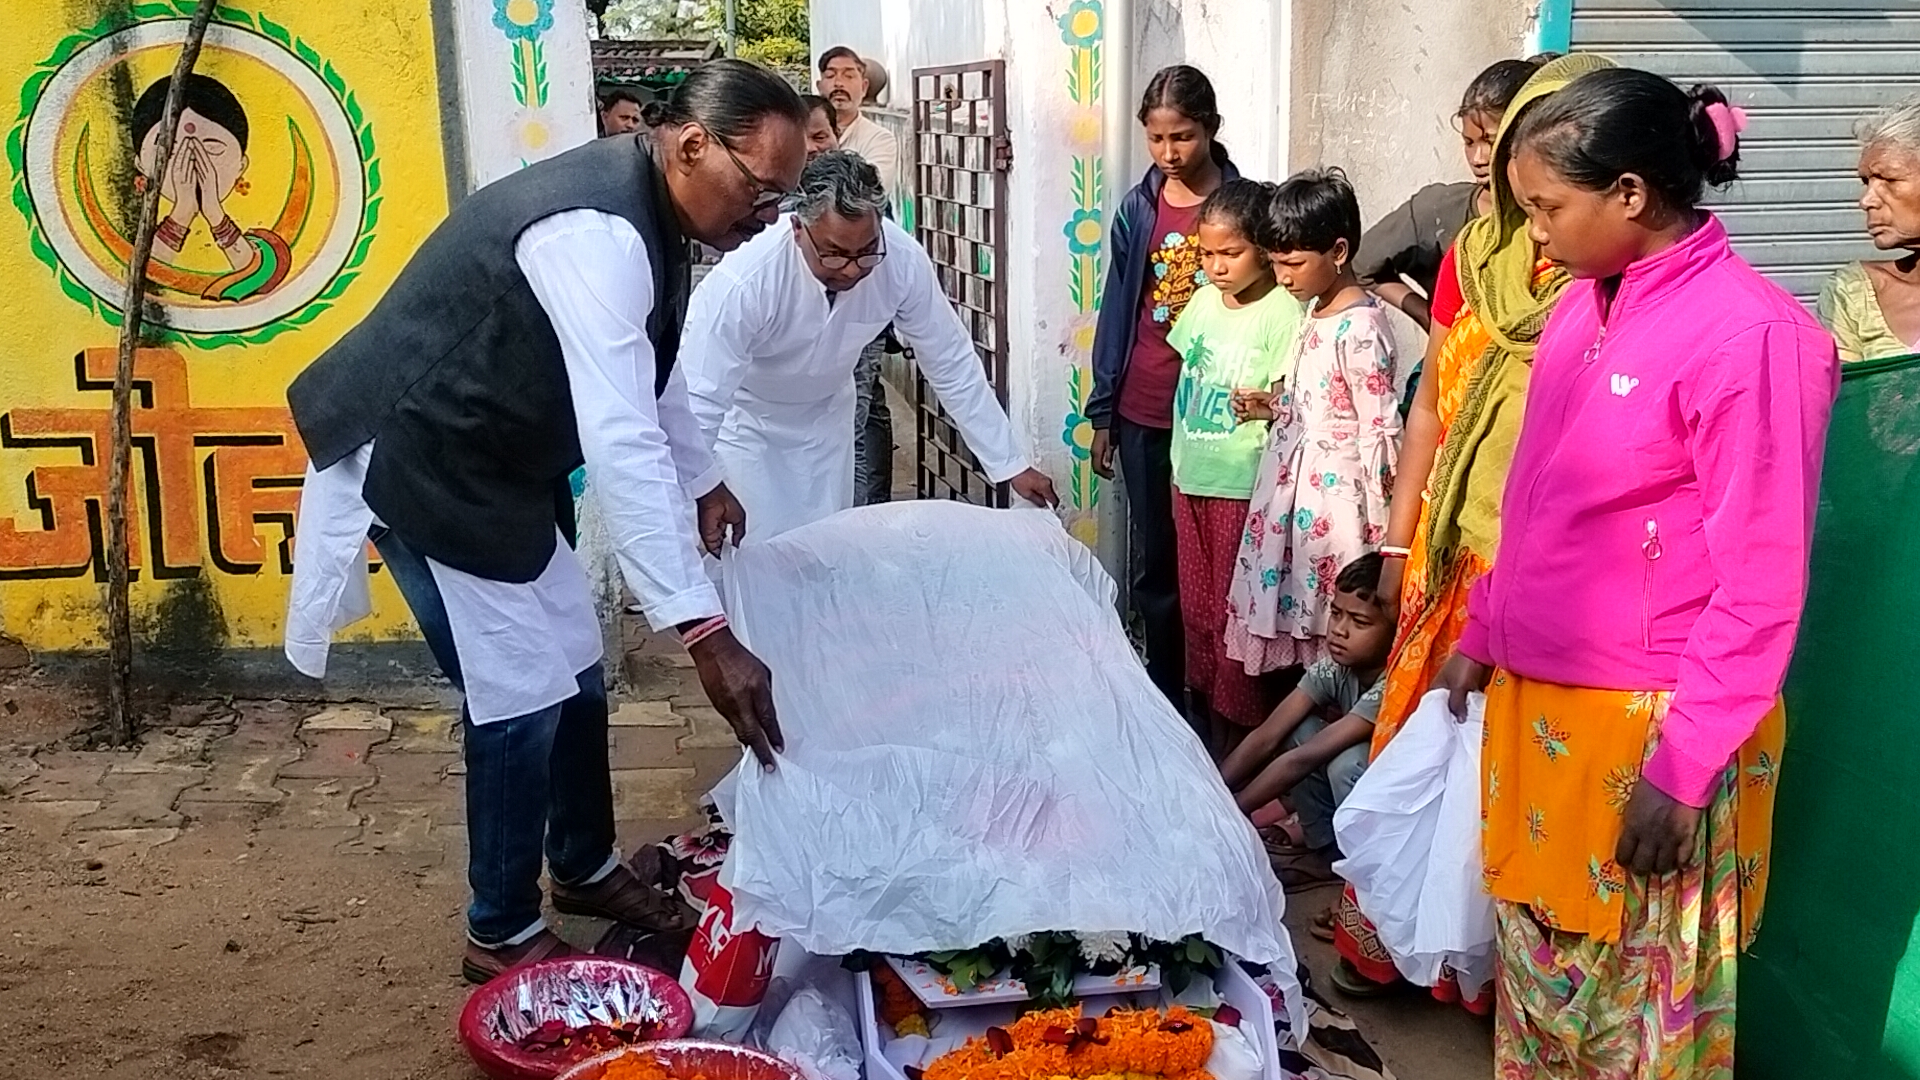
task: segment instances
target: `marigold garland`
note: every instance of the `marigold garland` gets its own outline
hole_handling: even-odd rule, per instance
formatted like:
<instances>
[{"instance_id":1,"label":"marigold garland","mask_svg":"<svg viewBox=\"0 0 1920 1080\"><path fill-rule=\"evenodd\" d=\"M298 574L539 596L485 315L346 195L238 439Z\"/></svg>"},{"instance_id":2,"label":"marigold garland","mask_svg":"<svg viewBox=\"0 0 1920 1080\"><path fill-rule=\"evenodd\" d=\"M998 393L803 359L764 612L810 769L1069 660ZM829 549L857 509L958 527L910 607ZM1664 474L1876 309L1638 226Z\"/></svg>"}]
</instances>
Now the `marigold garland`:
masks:
<instances>
[{"instance_id":1,"label":"marigold garland","mask_svg":"<svg viewBox=\"0 0 1920 1080\"><path fill-rule=\"evenodd\" d=\"M1178 1006L1163 1014L1155 1010L1116 1010L1099 1019L1083 1019L1079 1007L1031 1012L1002 1030L997 1028L932 1062L924 1071L924 1080L1167 1080L1213 1080L1205 1066L1212 1052L1214 1035L1210 1021Z\"/></svg>"},{"instance_id":2,"label":"marigold garland","mask_svg":"<svg viewBox=\"0 0 1920 1080\"><path fill-rule=\"evenodd\" d=\"M595 1080L708 1080L704 1071L695 1071L690 1077L675 1074L653 1054L641 1051L635 1051L614 1059L601 1068Z\"/></svg>"},{"instance_id":3,"label":"marigold garland","mask_svg":"<svg viewBox=\"0 0 1920 1080\"><path fill-rule=\"evenodd\" d=\"M917 1021L917 1034L929 1035L925 1006L889 964L881 962L872 969L872 979L877 998L876 1009L879 1019L894 1029L897 1036L903 1036L911 1032L902 1029L903 1024L915 1026L912 1022Z\"/></svg>"}]
</instances>

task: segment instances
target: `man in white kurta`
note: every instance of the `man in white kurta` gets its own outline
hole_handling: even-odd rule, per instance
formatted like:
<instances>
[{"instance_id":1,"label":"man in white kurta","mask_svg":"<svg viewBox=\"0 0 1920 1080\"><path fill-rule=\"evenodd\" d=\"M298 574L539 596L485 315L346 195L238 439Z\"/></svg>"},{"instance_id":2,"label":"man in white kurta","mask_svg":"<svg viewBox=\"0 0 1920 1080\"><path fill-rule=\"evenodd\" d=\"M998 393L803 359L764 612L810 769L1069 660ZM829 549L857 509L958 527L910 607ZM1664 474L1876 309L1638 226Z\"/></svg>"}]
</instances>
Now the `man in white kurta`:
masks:
<instances>
[{"instance_id":1,"label":"man in white kurta","mask_svg":"<svg viewBox=\"0 0 1920 1080\"><path fill-rule=\"evenodd\" d=\"M943 292L927 254L909 235L882 216L885 193L873 167L853 153L834 150L808 163L790 214L721 262L693 292L681 352L693 413L713 449L728 486L745 507L755 537L764 539L854 506L854 368L862 351L890 322L915 354L916 363L993 483L1008 483L1021 498L1053 507L1058 501L1049 478L1031 468L964 324Z\"/></svg>"}]
</instances>

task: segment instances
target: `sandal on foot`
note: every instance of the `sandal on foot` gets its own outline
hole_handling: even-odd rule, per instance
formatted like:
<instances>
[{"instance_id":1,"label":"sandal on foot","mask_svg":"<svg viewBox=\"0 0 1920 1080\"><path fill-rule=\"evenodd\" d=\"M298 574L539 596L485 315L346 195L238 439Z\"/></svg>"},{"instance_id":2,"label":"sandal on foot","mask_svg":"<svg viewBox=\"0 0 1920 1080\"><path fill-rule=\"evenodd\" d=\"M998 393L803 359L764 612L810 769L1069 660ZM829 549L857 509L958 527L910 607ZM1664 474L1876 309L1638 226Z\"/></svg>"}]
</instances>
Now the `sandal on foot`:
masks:
<instances>
[{"instance_id":1,"label":"sandal on foot","mask_svg":"<svg viewBox=\"0 0 1920 1080\"><path fill-rule=\"evenodd\" d=\"M1349 997L1364 999L1383 997L1399 992L1407 984L1398 978L1389 983L1376 982L1359 973L1344 957L1333 968L1328 981L1342 994Z\"/></svg>"},{"instance_id":2,"label":"sandal on foot","mask_svg":"<svg viewBox=\"0 0 1920 1080\"><path fill-rule=\"evenodd\" d=\"M542 930L538 935L518 945L493 948L483 947L469 940L462 963L462 974L467 981L474 984L484 984L512 967L539 960L579 955L581 951L574 948L549 930Z\"/></svg>"},{"instance_id":3,"label":"sandal on foot","mask_svg":"<svg viewBox=\"0 0 1920 1080\"><path fill-rule=\"evenodd\" d=\"M1309 932L1312 937L1323 942L1332 943L1335 939L1335 929L1336 911L1334 907L1329 906L1314 917L1309 925Z\"/></svg>"},{"instance_id":4,"label":"sandal on foot","mask_svg":"<svg viewBox=\"0 0 1920 1080\"><path fill-rule=\"evenodd\" d=\"M587 886L569 887L555 884L551 891L553 906L560 913L616 921L650 932L659 933L685 929L692 924L676 901L642 882L627 865L621 864L602 881Z\"/></svg>"},{"instance_id":5,"label":"sandal on foot","mask_svg":"<svg viewBox=\"0 0 1920 1080\"><path fill-rule=\"evenodd\" d=\"M1309 853L1313 850L1301 840L1294 837L1278 824L1259 830L1265 849L1271 858L1279 859L1290 858Z\"/></svg>"}]
</instances>

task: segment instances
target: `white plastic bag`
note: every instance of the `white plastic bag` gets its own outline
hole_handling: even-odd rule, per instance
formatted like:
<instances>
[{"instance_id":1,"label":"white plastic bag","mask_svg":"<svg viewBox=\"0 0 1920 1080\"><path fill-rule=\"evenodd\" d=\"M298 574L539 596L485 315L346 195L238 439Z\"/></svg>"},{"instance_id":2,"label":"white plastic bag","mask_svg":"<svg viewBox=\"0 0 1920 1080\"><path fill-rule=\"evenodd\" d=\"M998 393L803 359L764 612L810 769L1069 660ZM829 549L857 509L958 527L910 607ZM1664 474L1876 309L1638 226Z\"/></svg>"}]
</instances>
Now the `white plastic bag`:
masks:
<instances>
[{"instance_id":1,"label":"white plastic bag","mask_svg":"<svg viewBox=\"0 0 1920 1080\"><path fill-rule=\"evenodd\" d=\"M1214 1034L1213 1048L1204 1070L1215 1080L1261 1080L1266 1070L1259 1051L1238 1027L1230 1027L1214 1022L1212 1026Z\"/></svg>"},{"instance_id":2,"label":"white plastic bag","mask_svg":"<svg viewBox=\"0 0 1920 1080\"><path fill-rule=\"evenodd\" d=\"M851 1016L817 989L807 985L787 997L764 1040L764 1048L800 1071L805 1080L860 1080L862 1052L858 1032Z\"/></svg>"},{"instance_id":3,"label":"white plastic bag","mask_svg":"<svg viewBox=\"0 0 1920 1080\"><path fill-rule=\"evenodd\" d=\"M771 669L786 750L775 773L738 768L713 793L734 837L722 879L734 893L740 922L825 956L863 950L902 954L973 947L987 940L1043 930L1130 931L1169 941L1197 932L1229 952L1272 966L1290 982L1296 965L1280 919L1284 899L1254 828L1238 810L1198 738L1147 677L1114 612L1114 582L1050 514L928 501L854 509L728 553L727 597L734 626Z\"/></svg>"},{"instance_id":4,"label":"white plastic bag","mask_svg":"<svg viewBox=\"0 0 1920 1080\"><path fill-rule=\"evenodd\" d=\"M1413 715L1373 762L1334 816L1334 828L1344 858L1334 869L1353 886L1359 906L1404 977L1418 985L1434 986L1444 966L1452 969L1464 994L1475 997L1491 981L1494 969L1494 910L1482 884L1480 829L1480 755L1485 696L1470 695L1467 721L1455 722L1444 691L1432 691L1422 699Z\"/></svg>"}]
</instances>

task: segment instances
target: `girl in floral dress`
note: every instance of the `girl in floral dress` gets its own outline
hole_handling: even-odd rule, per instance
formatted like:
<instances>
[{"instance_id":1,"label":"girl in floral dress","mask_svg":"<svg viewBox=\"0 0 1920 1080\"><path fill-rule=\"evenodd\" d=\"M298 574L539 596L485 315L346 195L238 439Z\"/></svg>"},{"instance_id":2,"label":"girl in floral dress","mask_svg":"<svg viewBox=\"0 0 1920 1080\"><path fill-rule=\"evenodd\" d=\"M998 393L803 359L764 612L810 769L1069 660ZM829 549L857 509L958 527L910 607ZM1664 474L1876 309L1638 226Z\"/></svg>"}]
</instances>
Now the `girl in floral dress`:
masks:
<instances>
[{"instance_id":1,"label":"girl in floral dress","mask_svg":"<svg viewBox=\"0 0 1920 1080\"><path fill-rule=\"evenodd\" d=\"M1307 664L1322 658L1335 578L1341 568L1376 547L1385 531L1400 422L1392 339L1382 307L1359 283L1350 262L1361 232L1357 198L1343 172L1333 169L1301 173L1276 188L1262 245L1269 250L1280 284L1310 308L1291 359L1271 393L1240 392L1234 410L1243 419L1272 419L1229 594L1226 652L1252 675Z\"/></svg>"}]
</instances>

